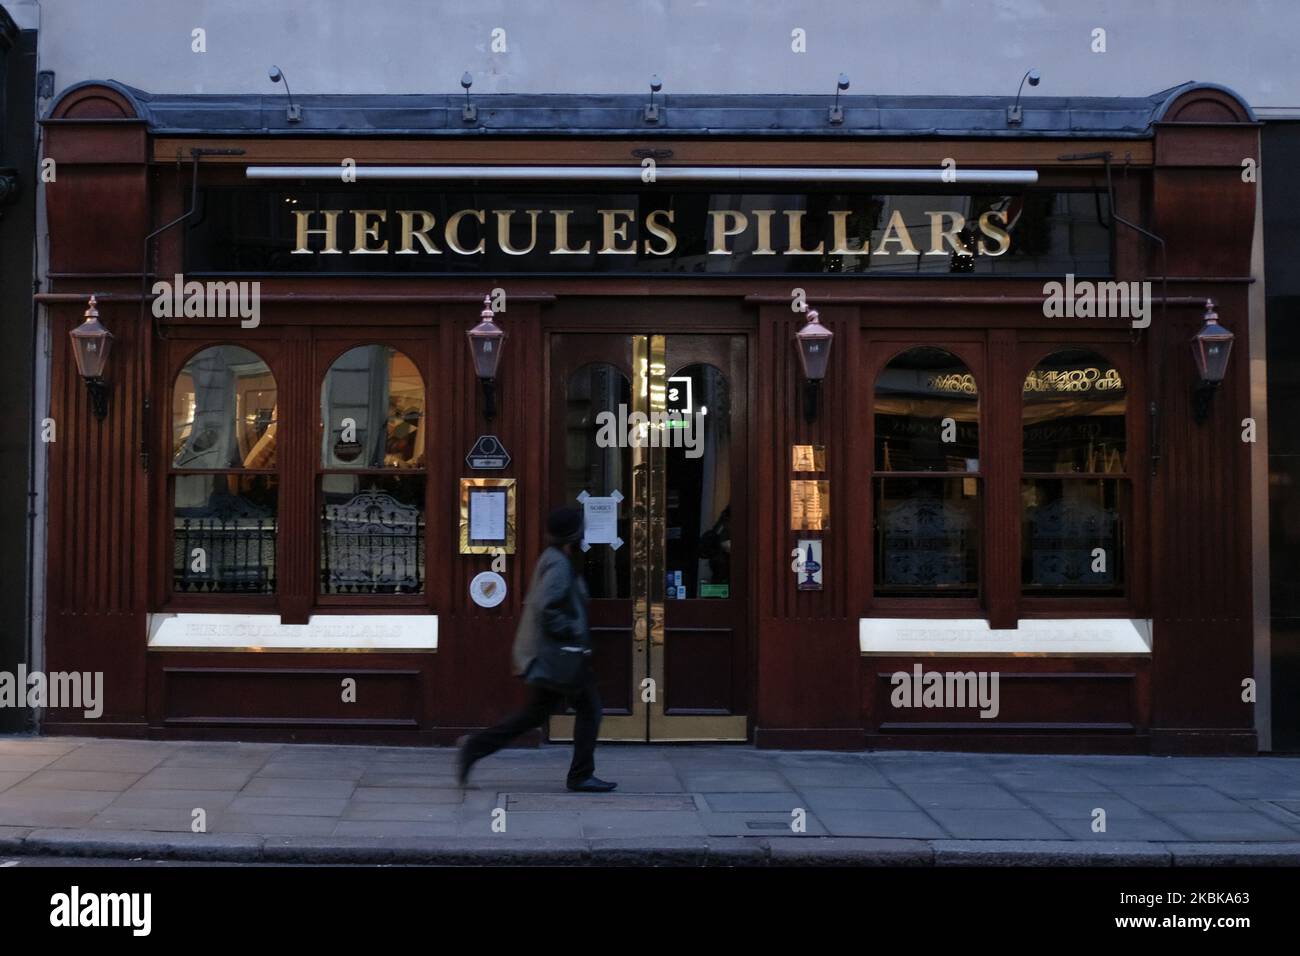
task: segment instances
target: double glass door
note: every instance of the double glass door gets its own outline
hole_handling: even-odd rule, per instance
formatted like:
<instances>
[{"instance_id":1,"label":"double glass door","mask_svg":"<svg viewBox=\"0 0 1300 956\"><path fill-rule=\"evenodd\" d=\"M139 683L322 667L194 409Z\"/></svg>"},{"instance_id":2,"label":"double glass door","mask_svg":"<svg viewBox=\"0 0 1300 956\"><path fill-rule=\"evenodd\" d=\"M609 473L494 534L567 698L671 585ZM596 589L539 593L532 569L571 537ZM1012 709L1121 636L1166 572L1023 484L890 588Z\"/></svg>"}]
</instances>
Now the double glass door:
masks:
<instances>
[{"instance_id":1,"label":"double glass door","mask_svg":"<svg viewBox=\"0 0 1300 956\"><path fill-rule=\"evenodd\" d=\"M746 341L739 335L555 333L550 340L551 414L549 504L583 506L588 519L580 564L591 595L590 622L604 711L601 740L746 740L749 689L747 639L748 590ZM573 716L559 714L551 719L550 738L559 741L572 737Z\"/></svg>"}]
</instances>

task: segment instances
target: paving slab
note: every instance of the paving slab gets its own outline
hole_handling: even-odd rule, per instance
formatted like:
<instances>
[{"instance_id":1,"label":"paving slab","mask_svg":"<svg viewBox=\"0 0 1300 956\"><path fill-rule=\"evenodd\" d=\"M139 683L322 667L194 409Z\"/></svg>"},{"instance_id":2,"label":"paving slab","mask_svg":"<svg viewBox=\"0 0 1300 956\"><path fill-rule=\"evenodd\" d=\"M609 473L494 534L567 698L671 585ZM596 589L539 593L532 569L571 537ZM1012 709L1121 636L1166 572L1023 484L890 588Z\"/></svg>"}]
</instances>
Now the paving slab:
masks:
<instances>
[{"instance_id":1,"label":"paving slab","mask_svg":"<svg viewBox=\"0 0 1300 956\"><path fill-rule=\"evenodd\" d=\"M338 816L342 814L349 803L345 798L281 797L264 797L239 795L227 806L231 813L315 816Z\"/></svg>"},{"instance_id":2,"label":"paving slab","mask_svg":"<svg viewBox=\"0 0 1300 956\"><path fill-rule=\"evenodd\" d=\"M921 809L910 793L893 789L875 788L834 788L802 787L799 791L803 804L815 811L856 810L914 811Z\"/></svg>"},{"instance_id":3,"label":"paving slab","mask_svg":"<svg viewBox=\"0 0 1300 956\"><path fill-rule=\"evenodd\" d=\"M729 812L703 812L698 815L702 827L708 835L716 837L737 837L781 839L795 837L828 835L828 831L813 813L807 811L803 819L804 832L798 833L791 828L796 819L789 810L777 812L755 811Z\"/></svg>"},{"instance_id":4,"label":"paving slab","mask_svg":"<svg viewBox=\"0 0 1300 956\"><path fill-rule=\"evenodd\" d=\"M35 789L73 791L109 791L120 792L130 787L140 779L141 774L78 770L56 770L47 768L33 773L22 782L19 789Z\"/></svg>"},{"instance_id":5,"label":"paving slab","mask_svg":"<svg viewBox=\"0 0 1300 956\"><path fill-rule=\"evenodd\" d=\"M252 769L172 767L162 766L142 776L135 785L140 789L225 790L239 790L252 778Z\"/></svg>"},{"instance_id":6,"label":"paving slab","mask_svg":"<svg viewBox=\"0 0 1300 956\"><path fill-rule=\"evenodd\" d=\"M988 784L949 784L900 782L899 787L916 805L926 810L938 808L951 809L1024 809L1025 804L999 786Z\"/></svg>"},{"instance_id":7,"label":"paving slab","mask_svg":"<svg viewBox=\"0 0 1300 956\"><path fill-rule=\"evenodd\" d=\"M155 831L192 832L195 820L192 808L147 808L111 806L91 819L89 826L97 829ZM206 816L211 815L206 808L200 808L205 810L204 824L206 828Z\"/></svg>"},{"instance_id":8,"label":"paving slab","mask_svg":"<svg viewBox=\"0 0 1300 956\"><path fill-rule=\"evenodd\" d=\"M362 821L388 821L457 823L460 818L460 807L456 805L432 805L405 803L377 803L352 801L348 804L342 815L341 820Z\"/></svg>"},{"instance_id":9,"label":"paving slab","mask_svg":"<svg viewBox=\"0 0 1300 956\"><path fill-rule=\"evenodd\" d=\"M850 837L855 836L888 837L924 839L946 838L949 834L930 816L920 811L825 811L816 815L830 835Z\"/></svg>"},{"instance_id":10,"label":"paving slab","mask_svg":"<svg viewBox=\"0 0 1300 956\"><path fill-rule=\"evenodd\" d=\"M1236 813L1208 811L1191 812L1168 812L1161 815L1163 819L1196 841L1274 841L1296 839L1297 834L1295 830L1260 814L1247 812Z\"/></svg>"},{"instance_id":11,"label":"paving slab","mask_svg":"<svg viewBox=\"0 0 1300 956\"><path fill-rule=\"evenodd\" d=\"M1084 793L1054 791L1044 792L1020 791L1016 796L1022 801L1050 818L1062 818L1091 821L1097 809L1104 810L1107 819L1137 819L1149 816L1140 807L1112 791L1098 790Z\"/></svg>"},{"instance_id":12,"label":"paving slab","mask_svg":"<svg viewBox=\"0 0 1300 956\"><path fill-rule=\"evenodd\" d=\"M683 772L683 780L688 790L703 792L793 792L790 785L781 773L773 771L751 770L734 772L698 770Z\"/></svg>"},{"instance_id":13,"label":"paving slab","mask_svg":"<svg viewBox=\"0 0 1300 956\"><path fill-rule=\"evenodd\" d=\"M1026 839L1031 840L1052 840L1066 838L1067 834L1046 817L1034 811L1026 809L934 809L927 812L955 838L972 840Z\"/></svg>"},{"instance_id":14,"label":"paving slab","mask_svg":"<svg viewBox=\"0 0 1300 956\"><path fill-rule=\"evenodd\" d=\"M62 756L46 767L47 771L100 771L142 774L153 769L167 759L171 752L165 750L129 751L101 750L83 747Z\"/></svg>"},{"instance_id":15,"label":"paving slab","mask_svg":"<svg viewBox=\"0 0 1300 956\"><path fill-rule=\"evenodd\" d=\"M723 812L754 811L789 812L801 803L801 797L785 792L739 792L725 792L723 793L703 793L702 798L709 810ZM806 797L802 797L802 802L808 802Z\"/></svg>"},{"instance_id":16,"label":"paving slab","mask_svg":"<svg viewBox=\"0 0 1300 956\"><path fill-rule=\"evenodd\" d=\"M235 791L215 790L156 790L131 788L118 795L111 806L115 808L170 809L187 809L202 808L208 811L225 808L237 795Z\"/></svg>"},{"instance_id":17,"label":"paving slab","mask_svg":"<svg viewBox=\"0 0 1300 956\"><path fill-rule=\"evenodd\" d=\"M781 768L781 773L790 784L799 789L807 787L832 788L878 788L890 786L890 781L880 771L873 768L857 765L837 765L823 768L800 766L795 767L785 766Z\"/></svg>"},{"instance_id":18,"label":"paving slab","mask_svg":"<svg viewBox=\"0 0 1300 956\"><path fill-rule=\"evenodd\" d=\"M1163 841L1185 841L1191 838L1165 821L1149 814L1140 812L1137 816L1123 815L1117 816L1107 815L1104 832L1094 832L1091 813L1083 817L1050 816L1053 825L1073 839L1086 842L1115 841L1127 842L1140 841L1156 842Z\"/></svg>"},{"instance_id":19,"label":"paving slab","mask_svg":"<svg viewBox=\"0 0 1300 956\"><path fill-rule=\"evenodd\" d=\"M241 797L303 797L326 798L346 798L351 796L356 788L354 781L322 778L266 777L254 776L240 791Z\"/></svg>"},{"instance_id":20,"label":"paving slab","mask_svg":"<svg viewBox=\"0 0 1300 956\"><path fill-rule=\"evenodd\" d=\"M61 758L62 753L12 751L5 753L0 753L0 772L33 772L44 768Z\"/></svg>"},{"instance_id":21,"label":"paving slab","mask_svg":"<svg viewBox=\"0 0 1300 956\"><path fill-rule=\"evenodd\" d=\"M682 836L706 836L705 831L697 813L693 811L689 812L648 811L633 813L610 810L580 811L582 834L589 838Z\"/></svg>"},{"instance_id":22,"label":"paving slab","mask_svg":"<svg viewBox=\"0 0 1300 956\"><path fill-rule=\"evenodd\" d=\"M1150 811L1195 811L1242 812L1247 809L1242 803L1211 788L1196 785L1190 786L1157 785L1143 786L1130 786L1116 785L1115 790L1120 796L1133 804Z\"/></svg>"},{"instance_id":23,"label":"paving slab","mask_svg":"<svg viewBox=\"0 0 1300 956\"><path fill-rule=\"evenodd\" d=\"M0 792L1 792L29 777L33 773L38 772L33 770L25 770L21 771L0 771Z\"/></svg>"},{"instance_id":24,"label":"paving slab","mask_svg":"<svg viewBox=\"0 0 1300 956\"><path fill-rule=\"evenodd\" d=\"M351 802L413 804L460 805L464 799L464 792L457 788L407 787L357 787L350 795Z\"/></svg>"},{"instance_id":25,"label":"paving slab","mask_svg":"<svg viewBox=\"0 0 1300 956\"><path fill-rule=\"evenodd\" d=\"M312 835L323 836L331 835L339 821L335 816L319 817L288 815L233 813L225 810L209 815L208 827L209 833L230 833L259 834L269 836Z\"/></svg>"}]
</instances>

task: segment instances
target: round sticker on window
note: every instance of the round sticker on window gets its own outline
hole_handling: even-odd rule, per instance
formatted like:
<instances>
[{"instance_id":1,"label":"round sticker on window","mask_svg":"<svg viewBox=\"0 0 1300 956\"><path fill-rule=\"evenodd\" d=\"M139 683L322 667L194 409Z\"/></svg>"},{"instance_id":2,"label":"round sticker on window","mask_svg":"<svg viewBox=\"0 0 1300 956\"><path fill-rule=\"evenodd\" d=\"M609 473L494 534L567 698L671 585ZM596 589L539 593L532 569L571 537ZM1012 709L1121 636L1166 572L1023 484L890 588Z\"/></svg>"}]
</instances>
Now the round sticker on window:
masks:
<instances>
[{"instance_id":1,"label":"round sticker on window","mask_svg":"<svg viewBox=\"0 0 1300 956\"><path fill-rule=\"evenodd\" d=\"M475 576L471 581L469 586L470 596L477 605L487 608L495 607L503 601L507 593L506 581L499 573L491 571L484 571Z\"/></svg>"}]
</instances>

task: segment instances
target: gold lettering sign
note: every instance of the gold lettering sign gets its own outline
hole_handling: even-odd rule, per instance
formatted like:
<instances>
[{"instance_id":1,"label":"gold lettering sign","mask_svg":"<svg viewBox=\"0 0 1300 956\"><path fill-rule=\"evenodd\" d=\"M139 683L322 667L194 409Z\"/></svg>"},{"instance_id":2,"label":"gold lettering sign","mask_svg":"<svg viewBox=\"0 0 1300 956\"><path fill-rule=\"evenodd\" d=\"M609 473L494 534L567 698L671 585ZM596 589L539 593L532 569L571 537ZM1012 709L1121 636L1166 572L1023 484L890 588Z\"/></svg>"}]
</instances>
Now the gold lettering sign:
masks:
<instances>
[{"instance_id":1,"label":"gold lettering sign","mask_svg":"<svg viewBox=\"0 0 1300 956\"><path fill-rule=\"evenodd\" d=\"M293 210L295 242L292 254L344 254L338 246L338 220L344 214L352 218L354 241L348 255L442 255L433 238L437 218L428 210L395 210L396 221L390 223L386 209L357 209ZM465 208L449 213L440 235L446 248L458 256L486 255L489 240L506 256L524 256L536 250L539 233L538 216L549 215L553 220L551 248L543 250L549 255L586 255L592 253L591 239L576 247L569 244L575 209L526 209L529 243L517 246L510 237L518 210ZM715 256L754 255L827 256L826 241L807 234L807 209L783 209L787 237L783 248L774 248L772 223L778 209L708 210L708 255ZM595 209L596 222L582 225L599 228L601 240L597 255L671 255L678 246L673 210L654 209L639 223L636 208ZM831 240L829 255L921 255L900 209L894 209L883 229L876 227L869 236L851 238L850 217L861 214L857 209L826 210ZM1010 236L993 211L982 213L977 221L980 238L973 253L961 236L967 222L961 214L947 210L923 212L929 219L930 246L924 255L1000 256L1010 249ZM324 247L316 251L309 245L312 236L322 237Z\"/></svg>"}]
</instances>

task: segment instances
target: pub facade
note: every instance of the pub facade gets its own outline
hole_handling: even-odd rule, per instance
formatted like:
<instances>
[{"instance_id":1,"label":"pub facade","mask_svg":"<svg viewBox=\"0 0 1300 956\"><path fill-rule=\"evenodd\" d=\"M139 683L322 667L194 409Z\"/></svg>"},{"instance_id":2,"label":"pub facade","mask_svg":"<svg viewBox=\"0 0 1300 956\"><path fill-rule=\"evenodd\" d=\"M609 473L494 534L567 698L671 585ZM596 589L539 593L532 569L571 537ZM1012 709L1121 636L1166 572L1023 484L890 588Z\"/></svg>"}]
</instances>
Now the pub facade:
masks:
<instances>
[{"instance_id":1,"label":"pub facade","mask_svg":"<svg viewBox=\"0 0 1300 956\"><path fill-rule=\"evenodd\" d=\"M104 672L104 715L50 710L45 732L131 736L444 744L495 719L522 696L508 656L548 510L568 503L587 514L582 553L608 740L733 741L778 748L917 748L1150 753L1253 753L1248 293L1256 198L1242 161L1258 154L1258 123L1230 89L1197 82L1141 97L1004 100L992 97L636 96L306 96L159 94L100 80L65 89L43 120L43 149L59 173L44 189L49 227L50 409L59 440L48 444L45 669ZM546 735L565 740L572 719L557 713Z\"/></svg>"}]
</instances>

